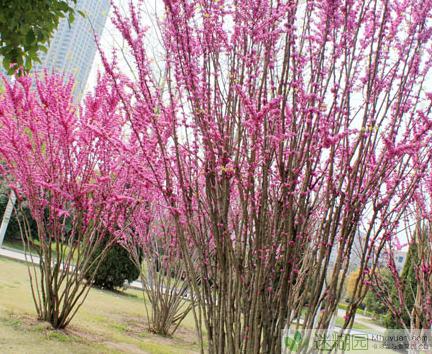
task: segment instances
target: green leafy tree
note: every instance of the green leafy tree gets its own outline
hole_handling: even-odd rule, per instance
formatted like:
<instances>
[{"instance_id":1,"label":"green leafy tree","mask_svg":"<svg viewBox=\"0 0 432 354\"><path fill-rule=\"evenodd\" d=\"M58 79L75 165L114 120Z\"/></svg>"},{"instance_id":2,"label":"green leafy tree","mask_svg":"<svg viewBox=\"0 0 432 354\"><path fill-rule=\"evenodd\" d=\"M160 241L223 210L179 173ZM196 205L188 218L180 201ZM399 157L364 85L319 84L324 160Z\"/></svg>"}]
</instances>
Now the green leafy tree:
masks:
<instances>
[{"instance_id":1,"label":"green leafy tree","mask_svg":"<svg viewBox=\"0 0 432 354\"><path fill-rule=\"evenodd\" d=\"M384 326L389 329L397 329L401 328L401 319L408 328L410 325L410 313L414 307L417 284L415 269L418 262L418 256L417 245L413 243L409 248L405 263L399 278L400 285L402 292L404 306L401 305L401 300L399 297L395 279L391 272L387 269L380 269L382 288L386 290L382 292L376 289L370 289L367 294L365 300L366 308L381 318ZM396 316L389 308L389 303L393 304L396 308L402 309L399 315L400 319L396 318Z\"/></svg>"},{"instance_id":2,"label":"green leafy tree","mask_svg":"<svg viewBox=\"0 0 432 354\"><path fill-rule=\"evenodd\" d=\"M58 26L60 18L67 17L70 23L74 20L75 12L74 6L78 0L0 0L0 56L3 57L3 65L10 75L15 69L11 68L11 64L15 64L26 71L30 70L34 61L39 61L39 55L41 51L46 52L49 39Z\"/></svg>"},{"instance_id":3,"label":"green leafy tree","mask_svg":"<svg viewBox=\"0 0 432 354\"><path fill-rule=\"evenodd\" d=\"M347 278L346 287L345 298L347 302L351 302L354 295L356 284L358 280L361 275L361 271L358 269L349 274Z\"/></svg>"},{"instance_id":4,"label":"green leafy tree","mask_svg":"<svg viewBox=\"0 0 432 354\"><path fill-rule=\"evenodd\" d=\"M410 245L407 256L400 278L401 282L403 286L403 297L406 307L410 311L412 311L415 301L415 297L417 289L417 282L416 277L415 268L418 262L418 256L417 245L414 243ZM384 324L386 328L400 328L400 323L390 311L384 319ZM402 311L402 320L408 328L410 325L410 316L406 311ZM392 288L392 294L395 304L398 300L397 291L395 285Z\"/></svg>"},{"instance_id":5,"label":"green leafy tree","mask_svg":"<svg viewBox=\"0 0 432 354\"><path fill-rule=\"evenodd\" d=\"M97 262L96 260L106 248L107 242L110 242L108 236L94 254L92 260L94 264L89 270L88 277L90 280L92 277L92 272L96 271L93 282L94 286L110 290L114 290L116 288L122 287L126 281L130 283L138 278L140 273L135 263L130 258L128 251L118 244L115 244L111 247L103 260L96 269Z\"/></svg>"},{"instance_id":6,"label":"green leafy tree","mask_svg":"<svg viewBox=\"0 0 432 354\"><path fill-rule=\"evenodd\" d=\"M383 324L388 325L388 321L390 316L388 306L384 303L382 298L382 294L377 294L373 289L369 289L364 300L364 303L367 310L375 315L374 317L382 319ZM385 285L386 289L390 289L392 298L395 298L396 294L394 290L395 283L393 277L391 273L388 269L384 268L379 270L382 277L382 280Z\"/></svg>"}]
</instances>

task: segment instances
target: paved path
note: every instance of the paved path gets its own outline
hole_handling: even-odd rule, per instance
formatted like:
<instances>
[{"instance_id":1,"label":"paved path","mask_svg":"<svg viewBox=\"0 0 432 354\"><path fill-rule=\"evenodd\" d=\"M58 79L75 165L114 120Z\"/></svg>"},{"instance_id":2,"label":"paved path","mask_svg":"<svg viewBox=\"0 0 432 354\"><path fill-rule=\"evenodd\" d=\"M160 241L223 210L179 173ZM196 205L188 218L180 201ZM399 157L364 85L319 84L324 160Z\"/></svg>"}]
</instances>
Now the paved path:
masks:
<instances>
[{"instance_id":1,"label":"paved path","mask_svg":"<svg viewBox=\"0 0 432 354\"><path fill-rule=\"evenodd\" d=\"M378 334L384 334L384 333L386 329L382 326L377 323L372 323L370 322L372 319L368 317L361 314L361 310L358 310L355 316L354 323L357 323L366 326L370 329L374 331ZM344 318L346 311L342 309L338 308L338 317ZM354 329L351 331L356 331L361 332L361 330L354 330Z\"/></svg>"},{"instance_id":2,"label":"paved path","mask_svg":"<svg viewBox=\"0 0 432 354\"><path fill-rule=\"evenodd\" d=\"M362 325L366 326L373 330L377 332L377 334L384 334L386 329L382 326L377 323L372 323L369 321L373 321L374 320L370 318L360 314L356 314L355 318L355 322Z\"/></svg>"},{"instance_id":3,"label":"paved path","mask_svg":"<svg viewBox=\"0 0 432 354\"><path fill-rule=\"evenodd\" d=\"M0 248L0 256L7 258L16 260L24 262L30 261L30 257L26 257L28 258L27 260L24 253L19 251L13 250L6 248ZM37 263L39 262L39 257L37 256L33 256L33 260L36 264Z\"/></svg>"}]
</instances>

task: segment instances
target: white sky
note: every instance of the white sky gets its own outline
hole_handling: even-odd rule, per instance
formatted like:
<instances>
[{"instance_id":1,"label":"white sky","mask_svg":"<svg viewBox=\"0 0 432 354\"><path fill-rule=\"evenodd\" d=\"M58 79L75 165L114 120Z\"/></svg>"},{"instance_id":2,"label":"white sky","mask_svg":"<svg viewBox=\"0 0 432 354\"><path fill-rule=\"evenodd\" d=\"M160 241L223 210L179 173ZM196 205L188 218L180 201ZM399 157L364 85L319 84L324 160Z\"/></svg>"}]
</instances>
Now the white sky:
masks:
<instances>
[{"instance_id":1,"label":"white sky","mask_svg":"<svg viewBox=\"0 0 432 354\"><path fill-rule=\"evenodd\" d=\"M148 33L146 37L148 42L147 44L150 50L155 54L161 47L157 39L157 18L160 17L163 9L163 0L143 0L145 13L141 13L144 25L148 27ZM103 49L108 57L111 55L112 48L121 49L124 43L116 28L114 26L111 21L113 11L112 6L102 35L100 41ZM96 52L95 57L85 90L87 92L95 86L98 72L103 70L100 58L99 52ZM128 6L129 0L115 0L115 2L120 9L126 14L128 13Z\"/></svg>"}]
</instances>

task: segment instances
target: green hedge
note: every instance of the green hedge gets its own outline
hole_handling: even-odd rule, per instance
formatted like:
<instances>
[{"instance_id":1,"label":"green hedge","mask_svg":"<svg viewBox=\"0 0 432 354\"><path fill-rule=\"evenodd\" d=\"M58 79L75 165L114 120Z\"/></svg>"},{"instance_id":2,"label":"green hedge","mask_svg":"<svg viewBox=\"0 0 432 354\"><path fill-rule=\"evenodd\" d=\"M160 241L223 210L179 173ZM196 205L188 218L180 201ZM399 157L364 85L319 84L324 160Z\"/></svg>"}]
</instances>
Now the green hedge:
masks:
<instances>
[{"instance_id":1,"label":"green hedge","mask_svg":"<svg viewBox=\"0 0 432 354\"><path fill-rule=\"evenodd\" d=\"M115 244L109 251L97 270L93 285L97 287L110 290L114 290L116 288L122 287L126 281L130 283L139 277L139 271L136 266L131 260L127 251L122 246ZM105 241L94 254L93 259L99 256L106 244ZM89 271L87 279L94 272L95 266Z\"/></svg>"}]
</instances>

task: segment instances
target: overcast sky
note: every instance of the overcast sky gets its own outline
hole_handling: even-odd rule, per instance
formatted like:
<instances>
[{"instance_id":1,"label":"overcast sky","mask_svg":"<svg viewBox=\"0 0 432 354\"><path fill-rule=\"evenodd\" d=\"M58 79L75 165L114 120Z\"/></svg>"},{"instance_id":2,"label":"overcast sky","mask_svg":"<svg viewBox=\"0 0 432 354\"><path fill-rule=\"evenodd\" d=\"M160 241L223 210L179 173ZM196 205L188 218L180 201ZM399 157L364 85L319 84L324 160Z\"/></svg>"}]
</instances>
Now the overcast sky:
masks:
<instances>
[{"instance_id":1,"label":"overcast sky","mask_svg":"<svg viewBox=\"0 0 432 354\"><path fill-rule=\"evenodd\" d=\"M163 1L159 0L144 0L144 10L141 14L145 25L149 28L146 36L147 40L147 46L149 50L156 55L156 53L161 51L161 47L157 38L157 18L160 18L163 8ZM112 7L100 41L101 45L108 57L109 57L113 47L119 50L125 45L117 30L111 22L112 12ZM87 83L86 90L87 91L91 90L95 85L98 71L102 71L100 56L98 52L97 52L93 63L91 72ZM116 2L123 12L127 13L129 0L116 0ZM125 63L125 70L127 67Z\"/></svg>"}]
</instances>

